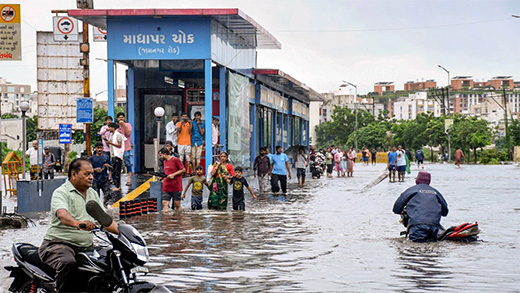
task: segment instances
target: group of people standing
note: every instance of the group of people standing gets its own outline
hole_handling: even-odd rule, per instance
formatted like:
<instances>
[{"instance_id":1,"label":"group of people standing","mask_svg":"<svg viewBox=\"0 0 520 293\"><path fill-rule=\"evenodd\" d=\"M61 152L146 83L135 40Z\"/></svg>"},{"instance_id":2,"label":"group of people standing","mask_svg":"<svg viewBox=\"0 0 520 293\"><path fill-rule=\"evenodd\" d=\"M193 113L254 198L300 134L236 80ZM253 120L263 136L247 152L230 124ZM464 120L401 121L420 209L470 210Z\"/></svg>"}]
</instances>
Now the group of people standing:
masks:
<instances>
[{"instance_id":1,"label":"group of people standing","mask_svg":"<svg viewBox=\"0 0 520 293\"><path fill-rule=\"evenodd\" d=\"M194 113L194 119L190 121L187 113L182 113L180 122L178 113L173 113L171 116L171 120L166 125L166 141L170 143L173 147L173 154L179 158L190 175L195 175L195 167L200 165L202 152L204 143L204 138L206 129L202 119L202 113L198 111ZM218 141L220 134L218 127L219 123L219 118L215 115L212 120L212 142L213 154L216 154L218 146Z\"/></svg>"},{"instance_id":2,"label":"group of people standing","mask_svg":"<svg viewBox=\"0 0 520 293\"><path fill-rule=\"evenodd\" d=\"M92 187L99 195L101 190L106 197L111 189L121 189L121 175L123 163L127 171L128 177L126 185L131 187L132 183L133 166L131 136L133 129L132 125L125 121L125 115L122 111L116 115L117 123L113 122L113 118L110 116L105 117L105 125L101 128L99 133L102 140L95 144L95 151L93 155L87 159L92 163L94 179Z\"/></svg>"},{"instance_id":3,"label":"group of people standing","mask_svg":"<svg viewBox=\"0 0 520 293\"><path fill-rule=\"evenodd\" d=\"M332 177L333 171L337 171L337 177L352 177L355 160L357 156L356 152L353 148L342 150L336 146L332 145L326 151L320 150L319 152L324 153L327 177Z\"/></svg>"}]
</instances>

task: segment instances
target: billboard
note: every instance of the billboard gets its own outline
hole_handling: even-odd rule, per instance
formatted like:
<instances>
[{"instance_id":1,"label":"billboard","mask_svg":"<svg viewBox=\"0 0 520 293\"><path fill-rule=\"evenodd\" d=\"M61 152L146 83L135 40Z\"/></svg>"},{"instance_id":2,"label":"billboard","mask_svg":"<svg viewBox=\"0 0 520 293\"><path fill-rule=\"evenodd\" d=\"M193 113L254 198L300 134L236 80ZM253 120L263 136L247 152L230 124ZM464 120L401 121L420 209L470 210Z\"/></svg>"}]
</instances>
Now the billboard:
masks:
<instances>
[{"instance_id":1,"label":"billboard","mask_svg":"<svg viewBox=\"0 0 520 293\"><path fill-rule=\"evenodd\" d=\"M78 97L83 97L84 93L83 80L83 68L79 62L83 55L79 49L79 42L56 42L53 38L53 32L37 32L37 73L38 103L38 130L51 130L58 131L59 124L72 124L72 130L84 130L84 125L76 121L76 116L77 110L76 105Z\"/></svg>"}]
</instances>

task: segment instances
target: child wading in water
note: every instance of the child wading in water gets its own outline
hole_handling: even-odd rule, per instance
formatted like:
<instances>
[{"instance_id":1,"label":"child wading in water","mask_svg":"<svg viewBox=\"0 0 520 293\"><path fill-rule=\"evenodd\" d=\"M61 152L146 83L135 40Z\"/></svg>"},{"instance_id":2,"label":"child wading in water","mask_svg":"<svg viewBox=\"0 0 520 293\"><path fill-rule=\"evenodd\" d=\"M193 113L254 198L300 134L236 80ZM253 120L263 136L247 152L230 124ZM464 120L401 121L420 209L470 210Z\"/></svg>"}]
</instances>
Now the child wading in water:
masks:
<instances>
[{"instance_id":1,"label":"child wading in water","mask_svg":"<svg viewBox=\"0 0 520 293\"><path fill-rule=\"evenodd\" d=\"M203 175L203 170L202 166L198 165L195 169L196 176L191 177L188 182L183 193L182 198L184 200L188 189L191 184L193 184L191 198L191 210L201 210L202 208L203 192L203 188L204 184L209 190L209 185L206 179Z\"/></svg>"},{"instance_id":2,"label":"child wading in water","mask_svg":"<svg viewBox=\"0 0 520 293\"><path fill-rule=\"evenodd\" d=\"M240 210L245 211L244 189L244 185L248 189L255 201L257 198L251 188L248 184L245 178L242 177L243 171L242 167L238 166L235 169L235 176L227 180L229 184L233 185L233 210Z\"/></svg>"}]
</instances>

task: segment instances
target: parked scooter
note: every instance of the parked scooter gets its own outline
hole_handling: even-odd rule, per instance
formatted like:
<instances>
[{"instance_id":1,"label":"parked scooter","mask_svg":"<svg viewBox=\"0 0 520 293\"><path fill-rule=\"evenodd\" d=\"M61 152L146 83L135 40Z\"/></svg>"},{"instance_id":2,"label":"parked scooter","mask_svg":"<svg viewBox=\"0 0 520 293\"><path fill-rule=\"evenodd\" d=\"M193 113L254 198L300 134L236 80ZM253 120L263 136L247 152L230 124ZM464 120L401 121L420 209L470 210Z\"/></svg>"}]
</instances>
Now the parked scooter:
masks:
<instances>
[{"instance_id":1,"label":"parked scooter","mask_svg":"<svg viewBox=\"0 0 520 293\"><path fill-rule=\"evenodd\" d=\"M314 162L314 166L311 166L311 170L312 178L314 179L318 178L318 180L323 173L325 169L325 160L324 156L320 153L317 154Z\"/></svg>"},{"instance_id":2,"label":"parked scooter","mask_svg":"<svg viewBox=\"0 0 520 293\"><path fill-rule=\"evenodd\" d=\"M121 223L118 227L120 233L116 237L102 227L91 230L96 236L108 244L90 252L79 252L76 257L82 283L78 284L78 288L86 292L170 292L165 287L144 281L138 281L136 277L137 273L147 273L148 269L143 266L149 259L148 249L145 240L133 226ZM14 278L9 290L13 292L55 292L55 271L41 260L38 254L38 247L27 243L13 243L12 252L17 266L9 266L4 268L10 271L10 277ZM103 225L107 226L112 222L112 218L102 210L100 206L94 201L88 201L87 206L87 212ZM106 239L102 238L97 234L105 234Z\"/></svg>"}]
</instances>

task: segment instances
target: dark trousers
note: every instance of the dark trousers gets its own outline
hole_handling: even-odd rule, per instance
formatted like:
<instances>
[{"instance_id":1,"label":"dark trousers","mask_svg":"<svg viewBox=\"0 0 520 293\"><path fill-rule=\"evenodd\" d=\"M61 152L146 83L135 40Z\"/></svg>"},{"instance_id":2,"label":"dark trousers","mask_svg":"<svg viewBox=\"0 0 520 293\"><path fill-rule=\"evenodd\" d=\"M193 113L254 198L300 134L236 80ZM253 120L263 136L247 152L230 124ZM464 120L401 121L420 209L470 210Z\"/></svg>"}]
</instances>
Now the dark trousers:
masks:
<instances>
[{"instance_id":1,"label":"dark trousers","mask_svg":"<svg viewBox=\"0 0 520 293\"><path fill-rule=\"evenodd\" d=\"M103 191L103 194L105 198L106 199L110 190L110 184L108 180L108 178L107 176L104 180L100 181L99 182L94 180L92 187L98 194L100 197L100 191Z\"/></svg>"},{"instance_id":2,"label":"dark trousers","mask_svg":"<svg viewBox=\"0 0 520 293\"><path fill-rule=\"evenodd\" d=\"M415 242L428 242L437 241L439 226L434 224L420 224L409 227L408 231L408 235L409 239Z\"/></svg>"},{"instance_id":3,"label":"dark trousers","mask_svg":"<svg viewBox=\"0 0 520 293\"><path fill-rule=\"evenodd\" d=\"M112 179L114 183L115 187L120 188L121 182L121 176L122 160L119 158L114 156L113 158L112 156L112 168L113 166L112 175Z\"/></svg>"},{"instance_id":4,"label":"dark trousers","mask_svg":"<svg viewBox=\"0 0 520 293\"><path fill-rule=\"evenodd\" d=\"M271 179L272 188L272 192L279 192L280 190L278 183L279 180L281 187L283 193L286 193L287 189L287 177L286 175L272 174Z\"/></svg>"},{"instance_id":5,"label":"dark trousers","mask_svg":"<svg viewBox=\"0 0 520 293\"><path fill-rule=\"evenodd\" d=\"M72 246L59 241L60 240L44 240L38 251L42 261L51 267L56 270L56 290L59 292L74 292L78 290L79 272L75 257L78 251L78 249Z\"/></svg>"},{"instance_id":6,"label":"dark trousers","mask_svg":"<svg viewBox=\"0 0 520 293\"><path fill-rule=\"evenodd\" d=\"M46 171L43 173L44 177L45 180L50 179L54 179L54 172L52 171Z\"/></svg>"}]
</instances>

